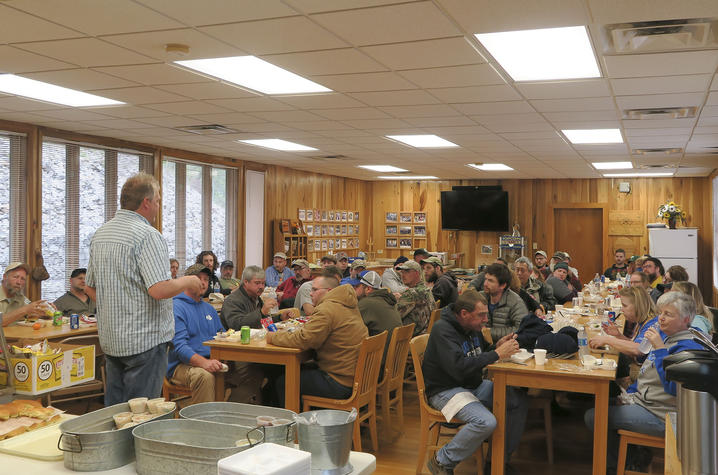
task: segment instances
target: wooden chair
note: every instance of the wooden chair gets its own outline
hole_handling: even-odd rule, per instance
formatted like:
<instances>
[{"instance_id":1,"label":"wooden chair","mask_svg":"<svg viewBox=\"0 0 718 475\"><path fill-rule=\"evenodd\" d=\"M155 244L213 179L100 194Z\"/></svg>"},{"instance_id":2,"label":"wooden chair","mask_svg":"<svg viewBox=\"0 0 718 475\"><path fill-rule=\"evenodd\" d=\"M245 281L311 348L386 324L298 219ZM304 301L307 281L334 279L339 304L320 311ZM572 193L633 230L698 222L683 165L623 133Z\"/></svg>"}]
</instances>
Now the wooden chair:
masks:
<instances>
[{"instance_id":1,"label":"wooden chair","mask_svg":"<svg viewBox=\"0 0 718 475\"><path fill-rule=\"evenodd\" d=\"M444 415L439 411L430 406L425 394L425 385L421 366L429 337L428 333L414 337L410 342L411 354L413 359L415 370L420 409L420 434L419 455L416 470L416 474L421 473L428 450L430 450L431 457L441 447L438 443L440 437L447 436L452 436L455 434L449 434L441 433L439 429L442 423L446 422ZM484 458L484 444L474 454L477 463L478 473L483 474ZM453 424L462 424L463 422L454 418L450 422ZM433 436L430 445L429 435Z\"/></svg>"},{"instance_id":2,"label":"wooden chair","mask_svg":"<svg viewBox=\"0 0 718 475\"><path fill-rule=\"evenodd\" d=\"M665 438L653 436L625 430L617 430L620 437L617 470L617 475L629 475L643 473L645 472L626 471L625 468L628 444L629 444L659 448L663 449L665 446Z\"/></svg>"},{"instance_id":3,"label":"wooden chair","mask_svg":"<svg viewBox=\"0 0 718 475\"><path fill-rule=\"evenodd\" d=\"M385 331L377 335L365 339L362 343L356 367L352 394L348 399L340 400L307 395L303 396L303 412L310 411L312 407L318 407L341 410L351 410L352 406L358 412L353 431L353 446L355 451L362 451L360 431L360 424L364 421L368 421L373 451L378 452L378 440L376 424L376 393L380 366L387 337L387 332Z\"/></svg>"},{"instance_id":4,"label":"wooden chair","mask_svg":"<svg viewBox=\"0 0 718 475\"><path fill-rule=\"evenodd\" d=\"M187 398L192 396L192 391L190 387L177 385L173 384L165 377L163 380L162 397L167 401L176 401ZM179 396L172 399L172 395Z\"/></svg>"},{"instance_id":5,"label":"wooden chair","mask_svg":"<svg viewBox=\"0 0 718 475\"><path fill-rule=\"evenodd\" d=\"M101 397L105 395L106 382L104 360L104 354L100 346L98 335L87 335L66 338L59 343L77 345L94 345L95 349L95 379L89 381L53 391L46 394L47 401L47 405L61 402Z\"/></svg>"},{"instance_id":6,"label":"wooden chair","mask_svg":"<svg viewBox=\"0 0 718 475\"><path fill-rule=\"evenodd\" d=\"M429 322L427 328L427 333L431 333L432 328L436 321L438 321L440 318L441 313L441 309L437 308L436 309L432 311Z\"/></svg>"},{"instance_id":7,"label":"wooden chair","mask_svg":"<svg viewBox=\"0 0 718 475\"><path fill-rule=\"evenodd\" d=\"M399 421L398 428L400 433L403 428L403 382L409 348L409 342L412 337L415 323L393 329L385 363L385 367L382 381L377 386L377 397L381 411L382 424L387 428L393 427L390 420L392 407L394 407Z\"/></svg>"}]
</instances>

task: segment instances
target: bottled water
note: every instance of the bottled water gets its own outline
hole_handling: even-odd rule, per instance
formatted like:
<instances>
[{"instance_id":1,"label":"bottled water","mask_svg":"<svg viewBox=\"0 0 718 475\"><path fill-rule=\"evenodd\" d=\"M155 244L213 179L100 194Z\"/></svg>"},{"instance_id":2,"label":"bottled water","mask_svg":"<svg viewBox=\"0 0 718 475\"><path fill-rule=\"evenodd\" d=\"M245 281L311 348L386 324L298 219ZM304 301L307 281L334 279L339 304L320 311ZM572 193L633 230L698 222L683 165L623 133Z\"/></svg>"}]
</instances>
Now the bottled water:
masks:
<instances>
[{"instance_id":1,"label":"bottled water","mask_svg":"<svg viewBox=\"0 0 718 475\"><path fill-rule=\"evenodd\" d=\"M276 290L270 290L267 294L268 298L274 299L275 300L277 299L277 295L275 291ZM278 305L275 305L270 311L270 315L275 315L279 312Z\"/></svg>"},{"instance_id":2,"label":"bottled water","mask_svg":"<svg viewBox=\"0 0 718 475\"><path fill-rule=\"evenodd\" d=\"M588 337L584 327L582 326L579 330L578 336L579 358L581 358L585 355L589 355L590 351L588 345Z\"/></svg>"},{"instance_id":3,"label":"bottled water","mask_svg":"<svg viewBox=\"0 0 718 475\"><path fill-rule=\"evenodd\" d=\"M639 351L644 354L648 354L652 349L652 343L645 336L645 332L643 338L639 344ZM656 330L657 331L659 331L660 325L657 323L648 329L652 328Z\"/></svg>"}]
</instances>

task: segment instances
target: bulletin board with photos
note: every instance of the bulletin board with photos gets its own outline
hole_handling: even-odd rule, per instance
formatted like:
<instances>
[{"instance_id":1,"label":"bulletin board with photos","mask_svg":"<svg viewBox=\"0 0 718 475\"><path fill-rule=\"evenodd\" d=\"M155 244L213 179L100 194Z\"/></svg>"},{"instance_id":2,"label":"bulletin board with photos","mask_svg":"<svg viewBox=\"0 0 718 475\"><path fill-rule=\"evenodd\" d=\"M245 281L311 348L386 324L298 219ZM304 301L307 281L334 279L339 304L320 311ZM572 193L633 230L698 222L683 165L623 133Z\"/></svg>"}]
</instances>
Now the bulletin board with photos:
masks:
<instances>
[{"instance_id":1,"label":"bulletin board with photos","mask_svg":"<svg viewBox=\"0 0 718 475\"><path fill-rule=\"evenodd\" d=\"M303 223L304 230L308 238L308 253L318 254L335 253L341 251L355 251L360 249L359 235L360 229L359 221L360 215L359 211L327 209L306 209L298 208L298 220Z\"/></svg>"},{"instance_id":2,"label":"bulletin board with photos","mask_svg":"<svg viewBox=\"0 0 718 475\"><path fill-rule=\"evenodd\" d=\"M385 240L384 245L385 249L411 249L425 246L427 237L427 217L426 212L408 211L385 211Z\"/></svg>"}]
</instances>

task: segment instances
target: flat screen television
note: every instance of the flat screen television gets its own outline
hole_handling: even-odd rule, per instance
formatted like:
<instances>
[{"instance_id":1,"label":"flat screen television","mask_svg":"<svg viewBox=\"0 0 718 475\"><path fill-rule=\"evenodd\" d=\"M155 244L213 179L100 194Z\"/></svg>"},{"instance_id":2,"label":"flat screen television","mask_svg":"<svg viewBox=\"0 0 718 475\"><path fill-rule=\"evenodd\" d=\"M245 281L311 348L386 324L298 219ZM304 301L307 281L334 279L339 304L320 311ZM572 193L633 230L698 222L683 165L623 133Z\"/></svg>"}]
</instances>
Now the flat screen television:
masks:
<instances>
[{"instance_id":1,"label":"flat screen television","mask_svg":"<svg viewBox=\"0 0 718 475\"><path fill-rule=\"evenodd\" d=\"M450 230L490 231L501 232L509 231L509 211L508 192L502 190L462 189L463 190L441 191L441 209L442 229Z\"/></svg>"}]
</instances>

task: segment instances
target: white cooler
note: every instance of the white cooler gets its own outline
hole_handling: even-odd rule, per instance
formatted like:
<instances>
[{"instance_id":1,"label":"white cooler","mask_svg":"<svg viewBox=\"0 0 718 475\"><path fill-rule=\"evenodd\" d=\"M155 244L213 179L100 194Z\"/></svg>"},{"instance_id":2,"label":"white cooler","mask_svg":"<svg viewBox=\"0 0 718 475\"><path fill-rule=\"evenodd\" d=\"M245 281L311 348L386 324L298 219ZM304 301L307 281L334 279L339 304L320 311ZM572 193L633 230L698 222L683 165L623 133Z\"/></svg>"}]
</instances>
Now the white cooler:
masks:
<instances>
[{"instance_id":1,"label":"white cooler","mask_svg":"<svg viewBox=\"0 0 718 475\"><path fill-rule=\"evenodd\" d=\"M272 443L263 443L254 447L217 461L218 475L309 475L311 471L311 453Z\"/></svg>"}]
</instances>

